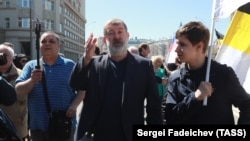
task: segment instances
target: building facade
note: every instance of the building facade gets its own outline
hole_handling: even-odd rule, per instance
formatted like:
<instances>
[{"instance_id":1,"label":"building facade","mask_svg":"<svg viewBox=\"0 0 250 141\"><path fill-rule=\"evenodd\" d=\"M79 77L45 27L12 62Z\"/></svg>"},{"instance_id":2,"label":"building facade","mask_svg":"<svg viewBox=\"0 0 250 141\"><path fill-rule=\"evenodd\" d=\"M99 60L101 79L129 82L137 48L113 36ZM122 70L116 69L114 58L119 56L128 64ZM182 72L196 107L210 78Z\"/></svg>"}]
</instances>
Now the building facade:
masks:
<instances>
[{"instance_id":1,"label":"building facade","mask_svg":"<svg viewBox=\"0 0 250 141\"><path fill-rule=\"evenodd\" d=\"M7 41L13 43L15 47L15 53L24 53L29 56L33 59L37 57L37 43L39 35L38 33L42 34L42 32L46 31L51 30L55 32L60 35L61 41L61 48L60 52L64 54L65 57L70 58L75 61L81 56L84 50L83 46L85 42L85 25L86 21L85 16L85 0L0 0L0 43Z\"/></svg>"}]
</instances>

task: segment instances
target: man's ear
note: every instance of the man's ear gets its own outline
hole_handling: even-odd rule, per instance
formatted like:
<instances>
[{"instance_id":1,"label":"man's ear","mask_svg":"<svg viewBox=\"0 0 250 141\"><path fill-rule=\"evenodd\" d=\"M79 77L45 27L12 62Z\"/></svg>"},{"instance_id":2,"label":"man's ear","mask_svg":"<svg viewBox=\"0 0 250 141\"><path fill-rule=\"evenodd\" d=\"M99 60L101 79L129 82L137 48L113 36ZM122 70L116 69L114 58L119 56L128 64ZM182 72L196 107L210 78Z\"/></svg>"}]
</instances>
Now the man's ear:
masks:
<instances>
[{"instance_id":1,"label":"man's ear","mask_svg":"<svg viewBox=\"0 0 250 141\"><path fill-rule=\"evenodd\" d=\"M197 49L199 50L203 50L204 46L204 44L201 40L200 42L196 44Z\"/></svg>"}]
</instances>

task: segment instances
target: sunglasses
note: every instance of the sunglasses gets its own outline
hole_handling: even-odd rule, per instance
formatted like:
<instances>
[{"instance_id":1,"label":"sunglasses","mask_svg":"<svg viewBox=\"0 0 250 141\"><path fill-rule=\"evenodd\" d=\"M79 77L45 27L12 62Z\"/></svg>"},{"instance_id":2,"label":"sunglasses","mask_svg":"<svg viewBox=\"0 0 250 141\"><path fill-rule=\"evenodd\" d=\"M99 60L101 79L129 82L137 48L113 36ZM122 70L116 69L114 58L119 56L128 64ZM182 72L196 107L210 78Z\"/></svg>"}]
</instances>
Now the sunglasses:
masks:
<instances>
[{"instance_id":1,"label":"sunglasses","mask_svg":"<svg viewBox=\"0 0 250 141\"><path fill-rule=\"evenodd\" d=\"M22 63L25 63L29 61L27 59L23 59L19 61Z\"/></svg>"}]
</instances>

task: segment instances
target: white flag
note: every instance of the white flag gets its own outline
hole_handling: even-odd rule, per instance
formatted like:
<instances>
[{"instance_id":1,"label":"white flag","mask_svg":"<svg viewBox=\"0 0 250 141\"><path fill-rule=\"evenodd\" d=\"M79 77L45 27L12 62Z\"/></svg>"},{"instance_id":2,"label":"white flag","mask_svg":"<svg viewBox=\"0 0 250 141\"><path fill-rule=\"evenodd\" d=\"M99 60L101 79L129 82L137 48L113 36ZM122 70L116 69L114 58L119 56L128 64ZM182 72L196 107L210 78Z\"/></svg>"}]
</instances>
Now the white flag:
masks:
<instances>
[{"instance_id":1,"label":"white flag","mask_svg":"<svg viewBox=\"0 0 250 141\"><path fill-rule=\"evenodd\" d=\"M215 21L219 20L217 19L225 18L229 17L231 14L241 6L247 3L248 2L250 2L250 0L214 0L213 5L214 3L213 8L214 6L212 13L212 19Z\"/></svg>"}]
</instances>

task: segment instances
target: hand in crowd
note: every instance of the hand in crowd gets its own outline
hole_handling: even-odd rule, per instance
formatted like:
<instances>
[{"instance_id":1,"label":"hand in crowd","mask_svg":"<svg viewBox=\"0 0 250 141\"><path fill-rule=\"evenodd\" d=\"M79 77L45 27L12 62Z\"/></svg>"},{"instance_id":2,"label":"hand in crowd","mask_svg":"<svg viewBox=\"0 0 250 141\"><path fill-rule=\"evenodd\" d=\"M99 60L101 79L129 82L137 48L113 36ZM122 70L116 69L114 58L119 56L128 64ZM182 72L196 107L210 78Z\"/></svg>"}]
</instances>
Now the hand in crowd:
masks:
<instances>
[{"instance_id":1,"label":"hand in crowd","mask_svg":"<svg viewBox=\"0 0 250 141\"><path fill-rule=\"evenodd\" d=\"M66 114L67 117L72 117L76 115L76 111L77 107L73 106L71 106L67 109Z\"/></svg>"},{"instance_id":2,"label":"hand in crowd","mask_svg":"<svg viewBox=\"0 0 250 141\"><path fill-rule=\"evenodd\" d=\"M84 48L85 46L85 55L84 53L85 65L86 65L88 64L92 57L93 56L95 55L95 50L96 44L95 46L97 39L98 38L94 38L93 34L91 32L90 36L89 36L87 41L86 42Z\"/></svg>"},{"instance_id":3,"label":"hand in crowd","mask_svg":"<svg viewBox=\"0 0 250 141\"><path fill-rule=\"evenodd\" d=\"M168 81L168 79L169 78L165 77L163 78L162 79L162 85L166 85Z\"/></svg>"},{"instance_id":4,"label":"hand in crowd","mask_svg":"<svg viewBox=\"0 0 250 141\"><path fill-rule=\"evenodd\" d=\"M40 69L34 69L31 74L31 81L36 84L37 83L42 80L42 70Z\"/></svg>"}]
</instances>

